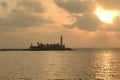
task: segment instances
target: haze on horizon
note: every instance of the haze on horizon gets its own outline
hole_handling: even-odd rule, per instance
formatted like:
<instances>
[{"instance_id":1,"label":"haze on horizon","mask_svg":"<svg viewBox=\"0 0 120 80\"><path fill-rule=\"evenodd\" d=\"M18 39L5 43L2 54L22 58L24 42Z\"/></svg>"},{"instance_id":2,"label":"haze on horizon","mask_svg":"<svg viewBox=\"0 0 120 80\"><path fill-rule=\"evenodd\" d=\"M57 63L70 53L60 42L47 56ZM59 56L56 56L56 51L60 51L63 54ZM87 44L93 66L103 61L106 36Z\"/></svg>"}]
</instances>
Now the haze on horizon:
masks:
<instances>
[{"instance_id":1,"label":"haze on horizon","mask_svg":"<svg viewBox=\"0 0 120 80\"><path fill-rule=\"evenodd\" d=\"M74 48L85 47L120 47L120 4L119 6L120 0L0 0L0 48L26 48L30 46L30 45L32 41L34 45L36 42L49 43L55 43L59 42L59 37L63 34L64 42L67 46Z\"/></svg>"}]
</instances>

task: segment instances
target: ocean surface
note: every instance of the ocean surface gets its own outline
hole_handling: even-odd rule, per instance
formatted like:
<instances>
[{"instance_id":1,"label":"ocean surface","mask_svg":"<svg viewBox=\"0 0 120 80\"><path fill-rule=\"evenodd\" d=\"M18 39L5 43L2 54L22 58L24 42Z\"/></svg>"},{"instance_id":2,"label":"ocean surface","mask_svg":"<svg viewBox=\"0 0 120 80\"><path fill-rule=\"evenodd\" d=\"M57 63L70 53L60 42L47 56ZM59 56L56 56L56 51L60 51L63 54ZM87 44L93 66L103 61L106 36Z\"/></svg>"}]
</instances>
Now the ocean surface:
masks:
<instances>
[{"instance_id":1,"label":"ocean surface","mask_svg":"<svg viewBox=\"0 0 120 80\"><path fill-rule=\"evenodd\" d=\"M91 49L80 49L82 50L64 51L23 51L6 51L0 52L0 80L120 80L120 50L113 50Z\"/></svg>"}]
</instances>

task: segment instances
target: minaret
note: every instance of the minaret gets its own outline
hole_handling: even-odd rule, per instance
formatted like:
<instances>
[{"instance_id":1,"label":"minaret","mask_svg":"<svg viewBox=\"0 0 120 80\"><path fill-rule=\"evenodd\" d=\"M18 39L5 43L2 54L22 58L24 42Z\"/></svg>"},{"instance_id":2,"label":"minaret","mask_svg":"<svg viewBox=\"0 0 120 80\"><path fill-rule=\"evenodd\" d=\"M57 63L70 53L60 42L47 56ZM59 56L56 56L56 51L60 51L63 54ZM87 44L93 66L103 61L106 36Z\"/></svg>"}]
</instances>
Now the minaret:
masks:
<instances>
[{"instance_id":1,"label":"minaret","mask_svg":"<svg viewBox=\"0 0 120 80\"><path fill-rule=\"evenodd\" d=\"M63 45L63 39L61 35L60 40L61 45Z\"/></svg>"},{"instance_id":2,"label":"minaret","mask_svg":"<svg viewBox=\"0 0 120 80\"><path fill-rule=\"evenodd\" d=\"M33 46L32 42L31 44L31 48Z\"/></svg>"},{"instance_id":3,"label":"minaret","mask_svg":"<svg viewBox=\"0 0 120 80\"><path fill-rule=\"evenodd\" d=\"M30 48L34 47L33 46L33 44L31 42Z\"/></svg>"}]
</instances>

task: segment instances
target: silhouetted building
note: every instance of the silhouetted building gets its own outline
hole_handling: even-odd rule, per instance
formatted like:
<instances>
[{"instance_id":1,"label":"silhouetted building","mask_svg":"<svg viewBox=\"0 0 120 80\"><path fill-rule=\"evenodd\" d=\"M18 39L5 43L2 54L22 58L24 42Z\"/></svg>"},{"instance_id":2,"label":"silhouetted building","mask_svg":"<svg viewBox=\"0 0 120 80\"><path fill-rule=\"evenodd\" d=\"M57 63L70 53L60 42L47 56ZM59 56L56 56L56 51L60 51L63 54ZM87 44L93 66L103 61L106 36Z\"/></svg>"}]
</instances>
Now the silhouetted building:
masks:
<instances>
[{"instance_id":1,"label":"silhouetted building","mask_svg":"<svg viewBox=\"0 0 120 80\"><path fill-rule=\"evenodd\" d=\"M66 48L64 44L63 43L63 37L61 35L60 39L60 43L48 44L49 43L45 44L37 42L37 46L33 46L33 44L31 42L30 50L71 50L71 48Z\"/></svg>"}]
</instances>

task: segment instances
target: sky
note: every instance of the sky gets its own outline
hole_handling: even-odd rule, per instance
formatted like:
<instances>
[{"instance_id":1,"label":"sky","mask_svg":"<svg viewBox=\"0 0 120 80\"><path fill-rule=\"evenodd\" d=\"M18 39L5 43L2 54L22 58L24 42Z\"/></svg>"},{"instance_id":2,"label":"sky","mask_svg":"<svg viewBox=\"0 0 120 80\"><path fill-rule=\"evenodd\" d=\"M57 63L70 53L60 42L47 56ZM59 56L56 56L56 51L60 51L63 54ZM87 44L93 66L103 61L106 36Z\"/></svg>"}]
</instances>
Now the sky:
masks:
<instances>
[{"instance_id":1,"label":"sky","mask_svg":"<svg viewBox=\"0 0 120 80\"><path fill-rule=\"evenodd\" d=\"M62 34L65 43L67 47L78 48L86 47L93 48L120 47L120 4L119 6L120 0L0 0L0 48L27 48L29 47L31 43L36 44L36 42L49 43L59 43L59 38Z\"/></svg>"}]
</instances>

